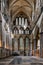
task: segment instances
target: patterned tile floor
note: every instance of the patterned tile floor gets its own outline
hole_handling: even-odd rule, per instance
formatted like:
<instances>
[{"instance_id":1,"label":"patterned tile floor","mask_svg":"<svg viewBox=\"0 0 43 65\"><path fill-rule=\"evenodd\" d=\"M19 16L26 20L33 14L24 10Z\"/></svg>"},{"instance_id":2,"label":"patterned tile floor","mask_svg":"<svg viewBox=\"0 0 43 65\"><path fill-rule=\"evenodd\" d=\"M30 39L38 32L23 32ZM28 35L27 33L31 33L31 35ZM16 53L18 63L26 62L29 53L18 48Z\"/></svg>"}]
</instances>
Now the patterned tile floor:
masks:
<instances>
[{"instance_id":1,"label":"patterned tile floor","mask_svg":"<svg viewBox=\"0 0 43 65\"><path fill-rule=\"evenodd\" d=\"M22 65L43 65L43 59L41 58L39 58L31 56L24 56L14 57L15 56L4 59L0 59L0 65L19 65L17 64Z\"/></svg>"}]
</instances>

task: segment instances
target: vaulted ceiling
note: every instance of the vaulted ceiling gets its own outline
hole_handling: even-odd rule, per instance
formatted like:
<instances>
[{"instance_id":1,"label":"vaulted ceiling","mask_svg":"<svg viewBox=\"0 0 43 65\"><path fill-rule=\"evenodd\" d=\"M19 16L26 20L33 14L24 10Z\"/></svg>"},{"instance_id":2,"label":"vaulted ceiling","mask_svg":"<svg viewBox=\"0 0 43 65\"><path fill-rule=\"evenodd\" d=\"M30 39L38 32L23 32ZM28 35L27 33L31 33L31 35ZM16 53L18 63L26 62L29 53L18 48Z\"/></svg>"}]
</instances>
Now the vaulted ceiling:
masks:
<instances>
[{"instance_id":1,"label":"vaulted ceiling","mask_svg":"<svg viewBox=\"0 0 43 65\"><path fill-rule=\"evenodd\" d=\"M11 5L19 1L22 3L23 1L27 1L25 2L30 3L30 5L34 3L36 1L34 0L10 0L10 5Z\"/></svg>"},{"instance_id":2,"label":"vaulted ceiling","mask_svg":"<svg viewBox=\"0 0 43 65\"><path fill-rule=\"evenodd\" d=\"M12 13L13 17L18 13L21 11L25 13L29 18L30 16L30 20L31 19L33 8L35 0L8 0L10 1L9 8L9 9Z\"/></svg>"}]
</instances>

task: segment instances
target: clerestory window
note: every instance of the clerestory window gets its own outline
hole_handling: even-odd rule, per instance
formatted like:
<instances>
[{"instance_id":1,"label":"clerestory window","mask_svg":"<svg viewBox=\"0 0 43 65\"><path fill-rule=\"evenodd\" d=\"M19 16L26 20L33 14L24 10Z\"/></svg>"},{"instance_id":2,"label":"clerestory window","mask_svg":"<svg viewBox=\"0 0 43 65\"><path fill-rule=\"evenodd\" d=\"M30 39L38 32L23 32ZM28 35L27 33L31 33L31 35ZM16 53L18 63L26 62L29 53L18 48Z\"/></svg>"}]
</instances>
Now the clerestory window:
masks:
<instances>
[{"instance_id":1,"label":"clerestory window","mask_svg":"<svg viewBox=\"0 0 43 65\"><path fill-rule=\"evenodd\" d=\"M29 24L28 19L24 17L16 17L15 21L13 23L14 25L18 25L24 27L25 26L26 28Z\"/></svg>"}]
</instances>

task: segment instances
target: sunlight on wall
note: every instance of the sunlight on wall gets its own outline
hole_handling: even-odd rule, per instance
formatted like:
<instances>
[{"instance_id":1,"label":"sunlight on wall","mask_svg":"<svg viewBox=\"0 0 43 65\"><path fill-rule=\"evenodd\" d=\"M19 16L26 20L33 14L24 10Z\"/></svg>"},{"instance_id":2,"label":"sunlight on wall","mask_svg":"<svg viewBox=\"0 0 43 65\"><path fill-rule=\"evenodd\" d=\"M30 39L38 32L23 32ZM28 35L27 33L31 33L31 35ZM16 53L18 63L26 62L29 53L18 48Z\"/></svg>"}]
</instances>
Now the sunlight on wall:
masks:
<instances>
[{"instance_id":1,"label":"sunlight on wall","mask_svg":"<svg viewBox=\"0 0 43 65\"><path fill-rule=\"evenodd\" d=\"M40 40L38 40L38 46L37 44L39 50L40 48Z\"/></svg>"}]
</instances>

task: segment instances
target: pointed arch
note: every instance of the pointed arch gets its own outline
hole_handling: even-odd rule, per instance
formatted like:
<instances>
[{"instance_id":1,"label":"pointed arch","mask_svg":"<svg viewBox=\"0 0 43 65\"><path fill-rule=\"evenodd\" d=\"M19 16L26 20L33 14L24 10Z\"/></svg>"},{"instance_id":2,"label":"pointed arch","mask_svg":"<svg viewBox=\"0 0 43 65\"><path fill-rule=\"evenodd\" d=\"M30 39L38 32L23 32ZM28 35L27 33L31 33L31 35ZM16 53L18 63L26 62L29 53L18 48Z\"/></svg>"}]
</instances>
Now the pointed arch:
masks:
<instances>
[{"instance_id":1,"label":"pointed arch","mask_svg":"<svg viewBox=\"0 0 43 65\"><path fill-rule=\"evenodd\" d=\"M26 44L26 48L29 47L29 38L27 36L25 39Z\"/></svg>"},{"instance_id":2,"label":"pointed arch","mask_svg":"<svg viewBox=\"0 0 43 65\"><path fill-rule=\"evenodd\" d=\"M20 51L24 51L24 44L23 37L21 35L19 38L19 49Z\"/></svg>"},{"instance_id":3,"label":"pointed arch","mask_svg":"<svg viewBox=\"0 0 43 65\"><path fill-rule=\"evenodd\" d=\"M29 21L31 22L31 18L28 12L25 11L27 10L25 10L21 7L19 8L13 13L15 15L12 16L12 20L13 22L14 18L16 18L17 15L21 13L25 14Z\"/></svg>"},{"instance_id":4,"label":"pointed arch","mask_svg":"<svg viewBox=\"0 0 43 65\"><path fill-rule=\"evenodd\" d=\"M26 36L25 39L25 51L26 55L29 55L30 52L29 51L30 48L29 47L30 40L29 37Z\"/></svg>"},{"instance_id":5,"label":"pointed arch","mask_svg":"<svg viewBox=\"0 0 43 65\"><path fill-rule=\"evenodd\" d=\"M19 32L19 31L17 27L14 27L13 31L14 29L14 34L18 34Z\"/></svg>"},{"instance_id":6,"label":"pointed arch","mask_svg":"<svg viewBox=\"0 0 43 65\"><path fill-rule=\"evenodd\" d=\"M29 29L28 26L25 30L25 34L29 34Z\"/></svg>"}]
</instances>

